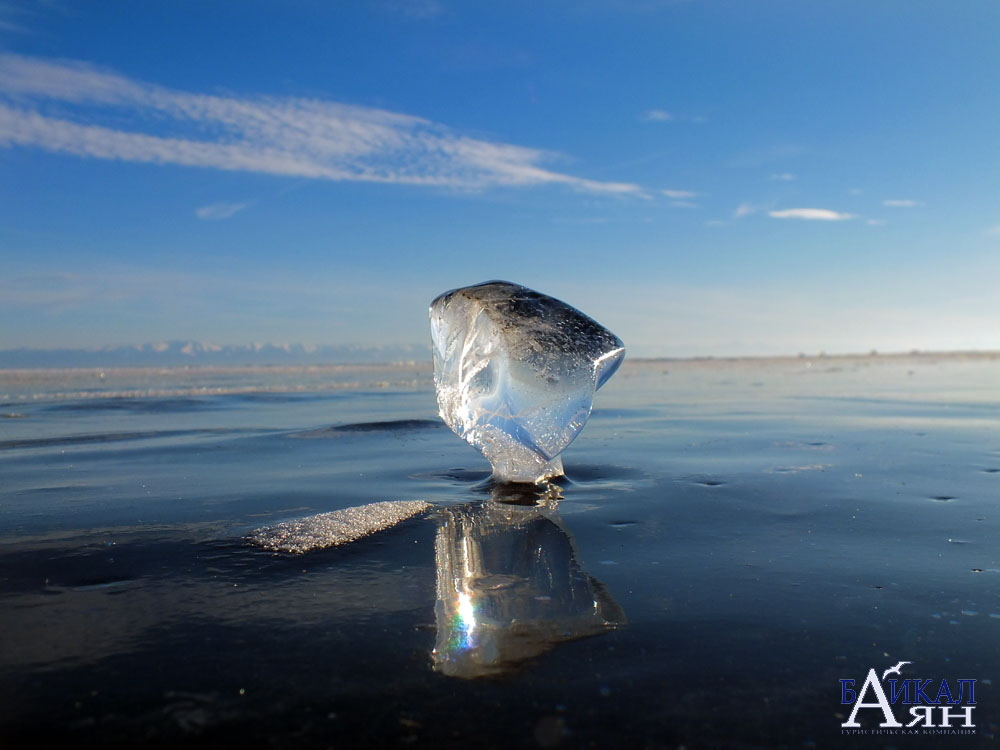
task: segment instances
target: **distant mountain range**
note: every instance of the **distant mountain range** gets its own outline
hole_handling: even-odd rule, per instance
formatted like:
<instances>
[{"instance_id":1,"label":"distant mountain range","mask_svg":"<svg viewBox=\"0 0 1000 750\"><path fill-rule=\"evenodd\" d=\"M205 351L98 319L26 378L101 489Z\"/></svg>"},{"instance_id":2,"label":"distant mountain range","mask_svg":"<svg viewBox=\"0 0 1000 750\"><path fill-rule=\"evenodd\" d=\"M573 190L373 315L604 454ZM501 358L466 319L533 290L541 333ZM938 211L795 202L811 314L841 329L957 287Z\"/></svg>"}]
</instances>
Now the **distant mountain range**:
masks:
<instances>
[{"instance_id":1,"label":"distant mountain range","mask_svg":"<svg viewBox=\"0 0 1000 750\"><path fill-rule=\"evenodd\" d=\"M39 349L25 348L0 350L0 368L123 367L206 365L222 366L257 365L355 364L389 363L413 361L430 361L430 345L364 346L360 345L307 346L300 344L269 344L221 345L191 341L168 341L128 346L105 347L97 349Z\"/></svg>"}]
</instances>

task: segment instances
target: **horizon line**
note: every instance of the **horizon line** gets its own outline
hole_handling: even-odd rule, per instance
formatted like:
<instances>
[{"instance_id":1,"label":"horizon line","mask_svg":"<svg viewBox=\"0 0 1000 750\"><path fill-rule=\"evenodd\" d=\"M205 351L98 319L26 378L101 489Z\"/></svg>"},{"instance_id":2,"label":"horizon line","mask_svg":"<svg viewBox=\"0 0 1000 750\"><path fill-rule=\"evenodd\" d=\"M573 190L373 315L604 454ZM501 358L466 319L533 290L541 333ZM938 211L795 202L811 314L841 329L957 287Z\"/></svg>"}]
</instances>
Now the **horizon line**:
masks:
<instances>
[{"instance_id":1,"label":"horizon line","mask_svg":"<svg viewBox=\"0 0 1000 750\"><path fill-rule=\"evenodd\" d=\"M988 359L1000 358L1000 349L977 349L931 350L910 349L905 351L825 352L786 354L712 355L627 357L622 364L683 363L714 363L798 361L903 359L912 358L955 358ZM327 367L376 367L427 364L432 364L432 359L425 360L407 359L360 361L296 363L265 362L223 363L186 363L100 365L96 364L55 366L51 365L35 365L8 367L0 366L0 372L51 371L77 370L82 371L100 371L145 370L153 367L165 369L201 369L210 370L229 369ZM18 350L0 350L1 354ZM59 350L29 350L38 352Z\"/></svg>"}]
</instances>

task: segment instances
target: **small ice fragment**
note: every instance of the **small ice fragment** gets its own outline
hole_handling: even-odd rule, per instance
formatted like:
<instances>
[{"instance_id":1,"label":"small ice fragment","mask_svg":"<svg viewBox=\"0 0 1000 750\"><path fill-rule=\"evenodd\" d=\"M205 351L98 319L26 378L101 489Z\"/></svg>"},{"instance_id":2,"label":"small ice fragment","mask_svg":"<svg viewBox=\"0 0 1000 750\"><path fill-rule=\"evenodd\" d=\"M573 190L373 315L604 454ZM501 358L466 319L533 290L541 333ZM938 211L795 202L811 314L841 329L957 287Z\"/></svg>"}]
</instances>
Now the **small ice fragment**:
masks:
<instances>
[{"instance_id":1,"label":"small ice fragment","mask_svg":"<svg viewBox=\"0 0 1000 750\"><path fill-rule=\"evenodd\" d=\"M388 501L368 504L310 516L256 529L247 538L250 543L268 550L298 553L349 543L369 535L389 528L428 509L430 504L423 501Z\"/></svg>"},{"instance_id":2,"label":"small ice fragment","mask_svg":"<svg viewBox=\"0 0 1000 750\"><path fill-rule=\"evenodd\" d=\"M563 473L560 455L580 432L590 415L594 394L619 368L626 350L618 337L576 309L556 299L509 282L493 281L445 292L431 303L430 312L436 392L441 416L453 431L480 450L492 465L495 479L505 482L537 482Z\"/></svg>"}]
</instances>

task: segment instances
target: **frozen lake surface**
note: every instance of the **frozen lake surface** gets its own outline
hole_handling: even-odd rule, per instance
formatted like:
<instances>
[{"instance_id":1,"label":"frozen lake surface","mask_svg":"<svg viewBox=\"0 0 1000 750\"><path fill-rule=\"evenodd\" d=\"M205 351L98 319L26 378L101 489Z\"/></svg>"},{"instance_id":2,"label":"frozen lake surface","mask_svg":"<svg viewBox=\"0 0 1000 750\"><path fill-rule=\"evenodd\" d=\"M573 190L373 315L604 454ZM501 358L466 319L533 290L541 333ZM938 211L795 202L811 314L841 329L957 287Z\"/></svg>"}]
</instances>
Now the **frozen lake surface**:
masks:
<instances>
[{"instance_id":1,"label":"frozen lake surface","mask_svg":"<svg viewBox=\"0 0 1000 750\"><path fill-rule=\"evenodd\" d=\"M542 493L491 486L486 460L437 418L430 366L0 371L0 735L12 748L46 739L82 745L531 747L993 747L1000 719L1000 355L914 355L753 360L629 361L597 396L591 421L563 455L566 477ZM976 680L972 731L928 737L844 734L841 682L902 662L901 679ZM243 538L257 527L380 501L426 501L431 509L348 545L294 555L253 548ZM882 711L865 708L861 727L877 728Z\"/></svg>"}]
</instances>

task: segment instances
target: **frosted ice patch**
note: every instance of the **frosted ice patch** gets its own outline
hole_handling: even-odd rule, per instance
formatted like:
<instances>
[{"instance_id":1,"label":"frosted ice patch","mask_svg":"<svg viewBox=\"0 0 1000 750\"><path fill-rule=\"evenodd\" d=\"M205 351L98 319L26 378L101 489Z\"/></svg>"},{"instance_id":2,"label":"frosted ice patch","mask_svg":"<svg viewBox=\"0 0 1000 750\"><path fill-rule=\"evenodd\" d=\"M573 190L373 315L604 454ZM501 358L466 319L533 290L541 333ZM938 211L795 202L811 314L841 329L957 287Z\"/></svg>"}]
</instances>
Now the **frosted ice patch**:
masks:
<instances>
[{"instance_id":1,"label":"frosted ice patch","mask_svg":"<svg viewBox=\"0 0 1000 750\"><path fill-rule=\"evenodd\" d=\"M535 482L563 474L560 454L577 437L590 415L594 394L613 374L624 359L625 347L618 337L576 309L556 299L510 282L493 281L445 292L431 303L430 312L436 393L441 416L451 429L482 452L492 465L495 479L503 482Z\"/></svg>"},{"instance_id":2,"label":"frosted ice patch","mask_svg":"<svg viewBox=\"0 0 1000 750\"><path fill-rule=\"evenodd\" d=\"M257 529L248 536L248 542L268 550L297 553L345 544L391 527L430 508L430 504L423 501L389 501L373 503L305 517Z\"/></svg>"}]
</instances>

